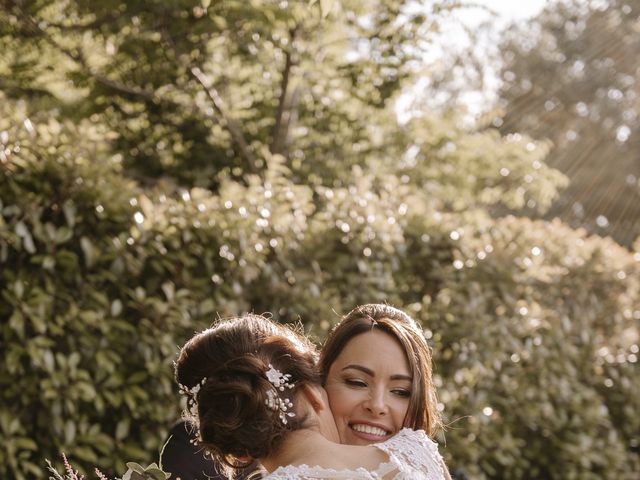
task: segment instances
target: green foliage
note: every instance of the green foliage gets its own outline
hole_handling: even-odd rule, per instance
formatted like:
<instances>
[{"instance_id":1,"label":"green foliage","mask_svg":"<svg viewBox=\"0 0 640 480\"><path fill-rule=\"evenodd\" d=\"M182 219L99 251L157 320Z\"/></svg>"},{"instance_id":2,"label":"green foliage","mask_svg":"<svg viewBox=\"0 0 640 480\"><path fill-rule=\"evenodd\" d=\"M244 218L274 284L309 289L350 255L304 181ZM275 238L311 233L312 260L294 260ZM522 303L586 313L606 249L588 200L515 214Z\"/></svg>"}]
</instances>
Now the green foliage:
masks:
<instances>
[{"instance_id":1,"label":"green foliage","mask_svg":"<svg viewBox=\"0 0 640 480\"><path fill-rule=\"evenodd\" d=\"M548 138L554 145L547 160L549 164L571 176L571 183L550 212L550 217L559 216L572 225L581 225L601 235L609 235L629 247L640 233L640 166L638 162L640 122L638 114L640 87L635 79L640 63L637 53L640 46L639 29L640 1L613 1L607 3L574 1L553 2L528 26L512 27L499 47L504 60L501 74L505 82L500 95L505 114L500 128L502 132L525 131L537 138Z\"/></svg>"},{"instance_id":2,"label":"green foliage","mask_svg":"<svg viewBox=\"0 0 640 480\"><path fill-rule=\"evenodd\" d=\"M636 0L587 1L577 0L548 1L539 14L527 21L519 21L500 31L495 17L467 32L468 38L457 46L441 45L446 52L428 68L428 85L420 94L422 102L437 110L463 108L467 100L472 98L471 111L484 108L485 121L498 127L501 134L525 134L547 143L546 164L566 174L570 182L549 208L542 212L530 203L511 209L519 215L551 219L558 217L575 228L581 227L601 236L609 235L629 248L640 233L640 173L638 132L640 128L639 103L640 89L635 77L640 66L639 59L640 38L636 33L639 27L640 2Z\"/></svg>"},{"instance_id":3,"label":"green foliage","mask_svg":"<svg viewBox=\"0 0 640 480\"><path fill-rule=\"evenodd\" d=\"M144 308L163 309L162 301L146 306L140 294L145 284L127 282L128 274L136 265L124 265L123 258L128 247L133 209L130 200L138 194L134 184L121 176L117 155L111 158L104 149L108 134L97 135L92 126L82 123L76 127L45 118L40 124L35 116L30 128L24 128L21 121L5 130L8 157L0 173L2 197L2 218L0 233L2 248L2 340L4 355L1 386L7 407L2 411L3 442L7 447L3 461L18 478L31 477L41 468L31 458L35 454L56 457L59 450L73 451L74 458L112 468L114 456L139 458L144 447L139 441L131 441L129 435L137 431L136 419L142 417L165 423L173 417L171 411L150 401L157 394L169 395L172 390L171 378L150 379L155 373L171 367L166 355L175 347L171 336L158 335L156 331L172 330L185 323L181 316L172 315L168 308L163 317L145 318ZM138 343L137 334L153 338L145 346ZM17 112L9 111L5 121L15 121Z\"/></svg>"},{"instance_id":4,"label":"green foliage","mask_svg":"<svg viewBox=\"0 0 640 480\"><path fill-rule=\"evenodd\" d=\"M471 416L453 424L446 441L474 478L497 478L508 472L508 478L628 478L639 468L637 430L640 425L635 417L626 417L624 427L619 418L640 407L636 398L627 397L624 405L620 404L620 392L640 388L637 366L640 264L626 250L612 242L571 230L558 222L546 223L506 217L487 229L472 229L473 238L460 247L457 281L443 288L430 304L426 322L441 348L436 354L442 382L441 399L449 419ZM496 451L495 455L486 456L488 450ZM463 448L471 444L478 448Z\"/></svg>"},{"instance_id":5,"label":"green foliage","mask_svg":"<svg viewBox=\"0 0 640 480\"><path fill-rule=\"evenodd\" d=\"M218 316L269 311L281 322L301 322L319 340L339 317L359 302L386 301L405 307L425 324L433 343L445 417L453 423L443 450L449 464L480 478L628 478L638 467L638 288L640 254L565 226L514 218L492 219L488 212L500 207L518 208L525 204L544 212L567 179L544 163L549 146L522 135L503 136L485 125L462 126L457 117L422 114L402 125L396 120L393 103L412 74L412 62L442 10L436 8L428 21L403 2L321 2L320 8L306 2L195 2L14 2L0 6L0 44L9 54L0 60L3 74L0 97L0 365L0 443L0 477L43 478L42 462L65 450L83 470L125 471L124 460L152 461L179 409L171 368L178 345ZM131 479L157 474L129 464Z\"/></svg>"},{"instance_id":6,"label":"green foliage","mask_svg":"<svg viewBox=\"0 0 640 480\"><path fill-rule=\"evenodd\" d=\"M120 480L168 480L171 476L171 474L164 472L157 464L153 463L146 467L134 462L128 462L126 471ZM69 463L65 456L63 455L65 470L64 475L59 473L47 459L47 467L53 476L49 476L50 480L82 480L84 477L75 470ZM100 480L109 480L100 470L96 469L95 472Z\"/></svg>"},{"instance_id":7,"label":"green foliage","mask_svg":"<svg viewBox=\"0 0 640 480\"><path fill-rule=\"evenodd\" d=\"M162 471L155 463L145 467L133 462L127 462L128 471L123 475L122 480L167 480L171 475Z\"/></svg>"}]
</instances>

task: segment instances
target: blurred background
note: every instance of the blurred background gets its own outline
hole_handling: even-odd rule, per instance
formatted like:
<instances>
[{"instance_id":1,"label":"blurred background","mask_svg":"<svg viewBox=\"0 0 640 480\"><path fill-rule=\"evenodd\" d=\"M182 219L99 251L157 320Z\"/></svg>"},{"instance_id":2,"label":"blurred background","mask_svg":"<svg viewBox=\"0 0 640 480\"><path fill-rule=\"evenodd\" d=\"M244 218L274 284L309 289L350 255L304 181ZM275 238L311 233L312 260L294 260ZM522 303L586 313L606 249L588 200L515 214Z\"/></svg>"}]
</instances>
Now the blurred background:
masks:
<instances>
[{"instance_id":1,"label":"blurred background","mask_svg":"<svg viewBox=\"0 0 640 480\"><path fill-rule=\"evenodd\" d=\"M448 466L472 479L635 479L640 469L640 291L640 0L481 2L391 0L156 0L134 1L2 0L0 4L0 392L0 477L9 479L46 478L45 457L56 463L63 451L82 472L123 473L125 461L153 462L181 409L171 367L180 344L216 319L245 312L269 312L280 322L300 322L318 343L341 316L359 303L388 302L406 310L422 324L434 350L440 408L449 427L437 437Z\"/></svg>"}]
</instances>

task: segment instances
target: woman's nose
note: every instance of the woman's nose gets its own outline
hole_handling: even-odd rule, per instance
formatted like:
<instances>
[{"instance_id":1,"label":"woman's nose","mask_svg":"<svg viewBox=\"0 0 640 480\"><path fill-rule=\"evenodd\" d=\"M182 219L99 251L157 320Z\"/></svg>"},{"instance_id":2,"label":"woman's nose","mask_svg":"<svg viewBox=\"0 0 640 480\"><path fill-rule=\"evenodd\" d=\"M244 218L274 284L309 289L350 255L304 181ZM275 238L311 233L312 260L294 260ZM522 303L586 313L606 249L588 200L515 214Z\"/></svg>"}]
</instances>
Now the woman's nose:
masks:
<instances>
[{"instance_id":1,"label":"woman's nose","mask_svg":"<svg viewBox=\"0 0 640 480\"><path fill-rule=\"evenodd\" d=\"M384 415L388 413L388 407L385 396L384 392L373 391L370 395L368 400L365 405L366 409L370 411L373 415L379 416Z\"/></svg>"}]
</instances>

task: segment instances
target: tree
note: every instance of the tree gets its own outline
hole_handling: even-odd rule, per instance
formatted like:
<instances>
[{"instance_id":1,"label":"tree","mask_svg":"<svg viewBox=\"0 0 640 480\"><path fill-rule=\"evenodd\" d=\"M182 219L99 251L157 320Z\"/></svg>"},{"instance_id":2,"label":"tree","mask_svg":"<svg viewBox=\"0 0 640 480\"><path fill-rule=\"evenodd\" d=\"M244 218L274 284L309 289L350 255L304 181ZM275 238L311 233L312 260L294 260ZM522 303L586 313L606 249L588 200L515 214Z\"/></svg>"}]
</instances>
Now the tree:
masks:
<instances>
[{"instance_id":1,"label":"tree","mask_svg":"<svg viewBox=\"0 0 640 480\"><path fill-rule=\"evenodd\" d=\"M637 31L640 5L638 1L586 2L552 2L530 25L510 29L500 50L503 59L501 101L505 114L500 128L503 133L526 132L536 138L549 138L554 144L547 163L569 175L571 183L548 213L548 217L559 216L571 225L584 226L593 232L612 236L629 247L640 233L640 188L639 139L638 101L640 89L636 80L639 64L637 52L640 47Z\"/></svg>"}]
</instances>

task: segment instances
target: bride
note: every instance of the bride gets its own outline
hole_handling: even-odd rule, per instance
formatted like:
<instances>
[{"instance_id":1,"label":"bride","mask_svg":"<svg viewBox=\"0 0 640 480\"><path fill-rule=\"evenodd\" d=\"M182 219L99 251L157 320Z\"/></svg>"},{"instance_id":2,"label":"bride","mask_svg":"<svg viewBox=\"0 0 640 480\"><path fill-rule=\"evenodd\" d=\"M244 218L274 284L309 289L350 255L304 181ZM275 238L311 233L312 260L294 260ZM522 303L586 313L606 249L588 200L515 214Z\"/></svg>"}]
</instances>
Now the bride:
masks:
<instances>
[{"instance_id":1,"label":"bride","mask_svg":"<svg viewBox=\"0 0 640 480\"><path fill-rule=\"evenodd\" d=\"M181 350L176 365L176 379L188 397L189 413L199 429L197 442L231 473L257 459L269 473L267 479L408 479L437 480L450 478L435 444L424 431L404 428L385 441L368 446L339 444L340 438L316 364L317 356L315 348L306 338L261 316L250 314L222 322L190 339Z\"/></svg>"}]
</instances>

